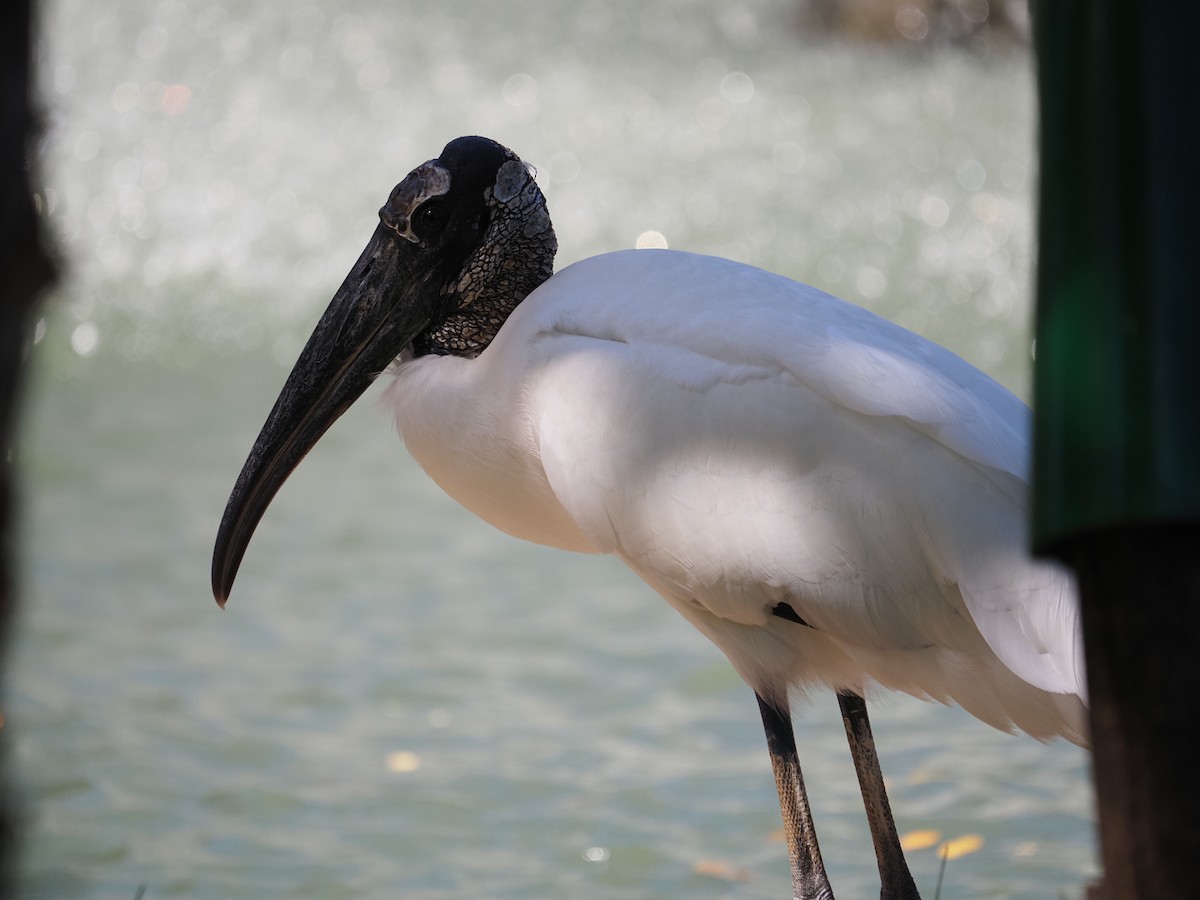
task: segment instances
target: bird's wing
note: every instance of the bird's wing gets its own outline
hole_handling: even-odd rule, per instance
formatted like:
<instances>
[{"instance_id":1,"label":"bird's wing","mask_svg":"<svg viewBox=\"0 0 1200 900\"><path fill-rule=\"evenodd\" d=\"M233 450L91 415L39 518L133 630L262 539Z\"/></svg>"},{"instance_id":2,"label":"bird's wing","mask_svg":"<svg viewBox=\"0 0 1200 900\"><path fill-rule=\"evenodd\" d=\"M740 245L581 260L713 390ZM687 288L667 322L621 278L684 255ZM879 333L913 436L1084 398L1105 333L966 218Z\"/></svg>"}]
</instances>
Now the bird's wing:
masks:
<instances>
[{"instance_id":1,"label":"bird's wing","mask_svg":"<svg viewBox=\"0 0 1200 900\"><path fill-rule=\"evenodd\" d=\"M528 340L527 410L547 480L561 505L599 549L617 553L646 579L723 621L761 626L777 602L789 602L808 623L852 645L882 651L930 646L964 647L976 636L968 617L1003 663L1023 679L1046 690L1080 694L1076 613L1070 586L1060 573L1029 561L1025 546L1025 480L1028 452L1028 411L1019 400L949 351L813 288L727 261L678 253L639 251L596 257L558 273L519 309Z\"/></svg>"}]
</instances>

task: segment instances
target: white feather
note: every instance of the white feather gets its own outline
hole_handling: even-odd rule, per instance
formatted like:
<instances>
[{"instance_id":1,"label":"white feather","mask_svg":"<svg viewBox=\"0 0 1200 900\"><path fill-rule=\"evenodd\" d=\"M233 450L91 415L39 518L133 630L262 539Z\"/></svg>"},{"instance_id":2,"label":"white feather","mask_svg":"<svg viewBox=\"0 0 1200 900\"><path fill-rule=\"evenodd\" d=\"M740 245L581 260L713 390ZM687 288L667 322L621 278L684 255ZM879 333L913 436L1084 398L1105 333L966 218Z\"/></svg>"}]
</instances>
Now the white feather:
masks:
<instances>
[{"instance_id":1,"label":"white feather","mask_svg":"<svg viewBox=\"0 0 1200 900\"><path fill-rule=\"evenodd\" d=\"M1082 742L1084 726L1082 655L1074 587L1061 569L1030 560L1025 539L1030 415L1018 398L950 352L870 313L805 285L730 261L669 251L630 251L595 257L561 271L526 298L477 360L424 356L402 362L387 395L409 452L450 495L488 522L517 537L569 550L615 554L722 649L753 688L766 695L819 684L863 690L873 683L944 702L952 700L991 725ZM771 615L785 601L811 628Z\"/></svg>"}]
</instances>

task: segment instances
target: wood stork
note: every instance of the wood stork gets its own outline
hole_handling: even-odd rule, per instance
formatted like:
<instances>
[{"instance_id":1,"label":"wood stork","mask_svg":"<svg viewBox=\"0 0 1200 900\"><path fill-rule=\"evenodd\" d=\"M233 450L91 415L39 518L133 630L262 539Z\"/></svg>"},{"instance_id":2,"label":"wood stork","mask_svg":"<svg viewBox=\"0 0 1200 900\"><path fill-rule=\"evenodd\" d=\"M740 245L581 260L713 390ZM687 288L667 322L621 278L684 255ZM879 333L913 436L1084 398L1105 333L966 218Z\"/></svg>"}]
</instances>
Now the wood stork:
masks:
<instances>
[{"instance_id":1,"label":"wood stork","mask_svg":"<svg viewBox=\"0 0 1200 900\"><path fill-rule=\"evenodd\" d=\"M870 313L803 284L728 260L668 251L624 251L593 257L552 275L556 241L545 200L529 169L514 153L486 138L464 136L412 172L390 193L370 242L330 303L288 378L236 482L217 536L212 574L215 597L223 607L252 532L284 480L325 431L384 370L394 375L385 395L409 452L448 495L511 536L567 550L614 554L722 650L758 698L785 825L795 897L832 898L816 839L791 725L788 691L826 685L838 697L875 847L884 899L918 897L893 824L863 697L874 685L960 706L997 729L1084 742L1086 712L1078 615L1073 586L1061 570L1029 560L1025 545L1029 413L1017 398L951 352Z\"/></svg>"}]
</instances>

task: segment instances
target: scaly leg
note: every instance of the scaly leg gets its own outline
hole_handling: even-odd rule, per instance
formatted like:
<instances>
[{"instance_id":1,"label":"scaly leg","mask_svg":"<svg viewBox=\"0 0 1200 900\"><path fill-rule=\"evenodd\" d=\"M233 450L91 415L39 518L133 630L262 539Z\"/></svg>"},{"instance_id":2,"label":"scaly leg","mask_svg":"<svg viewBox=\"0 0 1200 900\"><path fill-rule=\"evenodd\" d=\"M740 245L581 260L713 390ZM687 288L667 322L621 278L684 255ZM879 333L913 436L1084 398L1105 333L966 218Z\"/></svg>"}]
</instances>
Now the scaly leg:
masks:
<instances>
[{"instance_id":1,"label":"scaly leg","mask_svg":"<svg viewBox=\"0 0 1200 900\"><path fill-rule=\"evenodd\" d=\"M859 694L847 691L838 693L838 700L863 799L881 878L881 900L921 900L905 860L891 811L867 713L865 701Z\"/></svg>"},{"instance_id":2,"label":"scaly leg","mask_svg":"<svg viewBox=\"0 0 1200 900\"><path fill-rule=\"evenodd\" d=\"M782 709L756 693L762 718L779 798L790 862L794 900L833 900L833 894L823 865L801 772L786 696L782 701Z\"/></svg>"}]
</instances>

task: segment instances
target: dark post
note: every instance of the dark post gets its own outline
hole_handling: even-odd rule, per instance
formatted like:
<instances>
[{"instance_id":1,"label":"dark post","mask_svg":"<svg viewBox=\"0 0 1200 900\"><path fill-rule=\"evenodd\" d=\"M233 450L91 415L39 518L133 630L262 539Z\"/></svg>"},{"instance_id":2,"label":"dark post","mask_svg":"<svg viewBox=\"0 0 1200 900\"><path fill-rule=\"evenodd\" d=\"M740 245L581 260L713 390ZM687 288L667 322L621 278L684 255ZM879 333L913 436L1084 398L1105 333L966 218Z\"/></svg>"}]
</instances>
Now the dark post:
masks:
<instances>
[{"instance_id":1,"label":"dark post","mask_svg":"<svg viewBox=\"0 0 1200 900\"><path fill-rule=\"evenodd\" d=\"M1045 0L1034 5L1039 82L1041 160L1037 334L1035 379L1034 548L1073 567L1079 579L1089 680L1095 777L1104 868L1103 900L1200 898L1200 789L1194 736L1200 707L1200 277L1200 46L1200 5L1187 2L1122 3L1117 0Z\"/></svg>"},{"instance_id":2,"label":"dark post","mask_svg":"<svg viewBox=\"0 0 1200 900\"><path fill-rule=\"evenodd\" d=\"M13 453L16 411L27 349L26 343L38 296L51 277L51 267L42 247L26 165L33 132L30 95L31 27L32 0L10 0L0 10L0 655L4 650L15 596L11 554L13 525ZM0 896L11 896L11 868L15 851L16 817L6 779L0 779ZM7 749L0 748L3 758L7 764Z\"/></svg>"}]
</instances>

